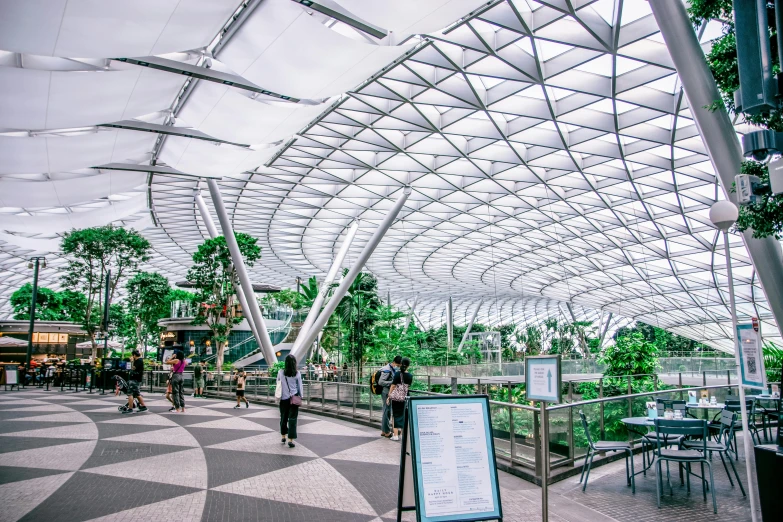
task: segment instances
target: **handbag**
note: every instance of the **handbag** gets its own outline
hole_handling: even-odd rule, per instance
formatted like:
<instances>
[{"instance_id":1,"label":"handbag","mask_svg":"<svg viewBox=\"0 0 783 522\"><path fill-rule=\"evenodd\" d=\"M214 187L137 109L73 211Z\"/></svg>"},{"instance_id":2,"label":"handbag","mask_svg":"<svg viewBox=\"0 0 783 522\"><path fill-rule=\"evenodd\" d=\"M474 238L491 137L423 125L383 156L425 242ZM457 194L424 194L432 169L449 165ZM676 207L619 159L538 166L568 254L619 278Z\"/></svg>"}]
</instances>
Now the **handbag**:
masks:
<instances>
[{"instance_id":1,"label":"handbag","mask_svg":"<svg viewBox=\"0 0 783 522\"><path fill-rule=\"evenodd\" d=\"M395 388L388 396L392 401L399 402L404 402L408 393L408 384L400 384L395 386Z\"/></svg>"},{"instance_id":2,"label":"handbag","mask_svg":"<svg viewBox=\"0 0 783 522\"><path fill-rule=\"evenodd\" d=\"M275 390L275 394L274 395L277 400L280 400L282 397L282 387L279 385L281 384L280 381L277 381L277 385Z\"/></svg>"},{"instance_id":3,"label":"handbag","mask_svg":"<svg viewBox=\"0 0 783 522\"><path fill-rule=\"evenodd\" d=\"M288 381L286 376L286 382L288 389L290 397L290 404L293 406L299 406L302 404L302 400L301 396L297 395L291 394L290 389L290 385ZM298 381L297 384L297 392L299 391L298 388Z\"/></svg>"}]
</instances>

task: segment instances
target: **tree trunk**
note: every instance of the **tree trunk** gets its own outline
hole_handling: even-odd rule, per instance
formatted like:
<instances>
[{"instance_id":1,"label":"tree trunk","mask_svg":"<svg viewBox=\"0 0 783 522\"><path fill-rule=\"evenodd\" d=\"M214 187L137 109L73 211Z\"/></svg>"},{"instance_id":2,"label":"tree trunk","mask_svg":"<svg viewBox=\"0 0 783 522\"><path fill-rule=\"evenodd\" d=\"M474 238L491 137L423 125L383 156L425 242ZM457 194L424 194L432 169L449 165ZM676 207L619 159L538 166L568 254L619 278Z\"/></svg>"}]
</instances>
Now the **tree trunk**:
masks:
<instances>
[{"instance_id":1,"label":"tree trunk","mask_svg":"<svg viewBox=\"0 0 783 522\"><path fill-rule=\"evenodd\" d=\"M222 373L222 370L224 358L224 353L227 343L219 343L217 349L216 364L219 373Z\"/></svg>"}]
</instances>

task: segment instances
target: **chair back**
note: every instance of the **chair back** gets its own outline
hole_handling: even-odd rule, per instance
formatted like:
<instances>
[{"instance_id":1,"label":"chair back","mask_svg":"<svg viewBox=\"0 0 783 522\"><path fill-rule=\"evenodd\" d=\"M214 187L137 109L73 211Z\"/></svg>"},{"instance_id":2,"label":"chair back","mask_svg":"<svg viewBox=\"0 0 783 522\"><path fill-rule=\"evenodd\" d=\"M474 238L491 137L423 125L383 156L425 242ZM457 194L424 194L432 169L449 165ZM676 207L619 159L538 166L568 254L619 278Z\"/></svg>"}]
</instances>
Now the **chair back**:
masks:
<instances>
[{"instance_id":1,"label":"chair back","mask_svg":"<svg viewBox=\"0 0 783 522\"><path fill-rule=\"evenodd\" d=\"M658 418L655 421L655 430L658 435L656 438L657 444L657 452L660 457L662 435L670 435L677 436L682 435L701 439L704 451L706 451L706 442L708 438L707 425L707 421L702 419L694 419L670 420Z\"/></svg>"},{"instance_id":2,"label":"chair back","mask_svg":"<svg viewBox=\"0 0 783 522\"><path fill-rule=\"evenodd\" d=\"M725 409L731 412L741 412L741 401L739 400L727 399L725 402ZM746 409L750 417L755 411L754 406L754 399L746 399Z\"/></svg>"},{"instance_id":3,"label":"chair back","mask_svg":"<svg viewBox=\"0 0 783 522\"><path fill-rule=\"evenodd\" d=\"M595 450L594 444L591 437L586 417L582 410L580 410L579 413L582 425L587 439L588 445L591 449Z\"/></svg>"},{"instance_id":4,"label":"chair back","mask_svg":"<svg viewBox=\"0 0 783 522\"><path fill-rule=\"evenodd\" d=\"M686 402L678 400L671 400L656 398L656 406L658 417L663 417L666 409L678 410L683 412L683 417L685 417L687 411Z\"/></svg>"},{"instance_id":5,"label":"chair back","mask_svg":"<svg viewBox=\"0 0 783 522\"><path fill-rule=\"evenodd\" d=\"M727 444L732 433L736 422L737 414L726 409L720 410L720 421L719 419L720 428L718 436L718 441L723 440L723 442Z\"/></svg>"}]
</instances>

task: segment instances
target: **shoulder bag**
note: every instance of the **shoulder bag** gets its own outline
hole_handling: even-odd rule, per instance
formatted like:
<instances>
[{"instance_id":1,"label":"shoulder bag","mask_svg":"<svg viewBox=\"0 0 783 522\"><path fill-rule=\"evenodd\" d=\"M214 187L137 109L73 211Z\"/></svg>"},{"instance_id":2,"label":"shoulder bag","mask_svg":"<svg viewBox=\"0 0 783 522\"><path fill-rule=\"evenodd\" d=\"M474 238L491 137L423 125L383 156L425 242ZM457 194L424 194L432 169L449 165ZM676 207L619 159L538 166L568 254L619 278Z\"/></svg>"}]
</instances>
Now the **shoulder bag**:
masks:
<instances>
[{"instance_id":1,"label":"shoulder bag","mask_svg":"<svg viewBox=\"0 0 783 522\"><path fill-rule=\"evenodd\" d=\"M281 387L282 382L280 380L278 374L277 384L275 390L275 397L277 400L281 400L282 396L282 385Z\"/></svg>"},{"instance_id":2,"label":"shoulder bag","mask_svg":"<svg viewBox=\"0 0 783 522\"><path fill-rule=\"evenodd\" d=\"M287 377L285 377L290 397L290 404L293 406L300 406L302 403L302 397L299 395L291 394L290 387L290 385ZM298 384L298 380L297 383L297 393L299 393Z\"/></svg>"}]
</instances>

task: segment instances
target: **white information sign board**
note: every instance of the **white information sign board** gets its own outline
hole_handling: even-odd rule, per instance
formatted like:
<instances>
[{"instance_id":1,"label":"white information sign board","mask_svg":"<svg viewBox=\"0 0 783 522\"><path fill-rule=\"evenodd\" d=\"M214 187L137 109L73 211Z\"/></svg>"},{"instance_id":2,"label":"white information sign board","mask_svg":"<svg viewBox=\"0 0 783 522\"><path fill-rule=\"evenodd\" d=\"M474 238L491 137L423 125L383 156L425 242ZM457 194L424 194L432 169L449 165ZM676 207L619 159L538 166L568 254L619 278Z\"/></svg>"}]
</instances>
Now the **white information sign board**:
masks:
<instances>
[{"instance_id":1,"label":"white information sign board","mask_svg":"<svg viewBox=\"0 0 783 522\"><path fill-rule=\"evenodd\" d=\"M560 358L559 354L554 356L530 356L525 358L525 372L526 394L527 400L557 403L561 402L561 379Z\"/></svg>"},{"instance_id":2,"label":"white information sign board","mask_svg":"<svg viewBox=\"0 0 783 522\"><path fill-rule=\"evenodd\" d=\"M766 389L766 377L760 332L756 330L752 324L737 324L737 334L742 384L747 387Z\"/></svg>"}]
</instances>

